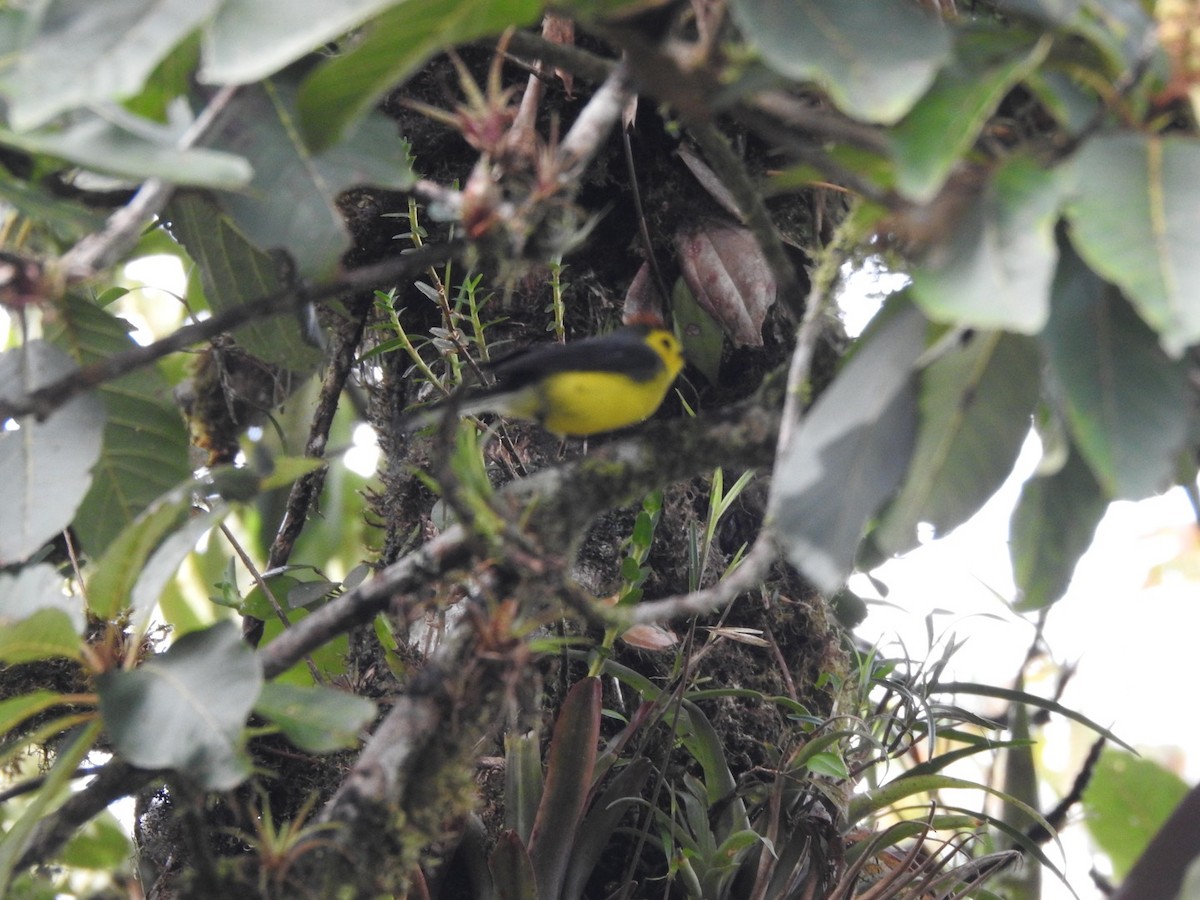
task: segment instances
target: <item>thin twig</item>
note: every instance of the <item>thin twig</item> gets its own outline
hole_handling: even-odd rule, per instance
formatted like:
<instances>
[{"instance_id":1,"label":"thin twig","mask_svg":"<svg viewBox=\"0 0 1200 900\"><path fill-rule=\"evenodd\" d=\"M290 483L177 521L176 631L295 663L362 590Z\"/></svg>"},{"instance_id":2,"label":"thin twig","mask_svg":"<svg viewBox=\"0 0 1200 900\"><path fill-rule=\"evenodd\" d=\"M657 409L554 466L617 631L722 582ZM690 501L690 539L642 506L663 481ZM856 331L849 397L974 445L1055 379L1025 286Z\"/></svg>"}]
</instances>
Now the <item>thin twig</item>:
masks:
<instances>
[{"instance_id":1,"label":"thin twig","mask_svg":"<svg viewBox=\"0 0 1200 900\"><path fill-rule=\"evenodd\" d=\"M516 55L533 57L574 74L595 83L601 83L608 77L616 66L616 62L569 45L554 42L528 32L518 30L513 33L509 42L509 51Z\"/></svg>"},{"instance_id":2,"label":"thin twig","mask_svg":"<svg viewBox=\"0 0 1200 900\"><path fill-rule=\"evenodd\" d=\"M310 426L304 454L308 458L321 459L325 457L329 433L365 327L369 305L365 305L362 310L335 332L334 347L328 361ZM322 466L297 479L292 485L285 510L268 554L267 570L273 571L286 565L315 500L319 497L326 479L327 467ZM243 620L243 635L252 646L257 646L262 630L262 621L246 616ZM315 669L310 659L310 668Z\"/></svg>"},{"instance_id":3,"label":"thin twig","mask_svg":"<svg viewBox=\"0 0 1200 900\"><path fill-rule=\"evenodd\" d=\"M614 125L618 122L627 103L634 95L633 81L628 68L622 63L615 68L580 113L558 147L558 180L561 185L570 185L572 192L577 186L578 180Z\"/></svg>"}]
</instances>

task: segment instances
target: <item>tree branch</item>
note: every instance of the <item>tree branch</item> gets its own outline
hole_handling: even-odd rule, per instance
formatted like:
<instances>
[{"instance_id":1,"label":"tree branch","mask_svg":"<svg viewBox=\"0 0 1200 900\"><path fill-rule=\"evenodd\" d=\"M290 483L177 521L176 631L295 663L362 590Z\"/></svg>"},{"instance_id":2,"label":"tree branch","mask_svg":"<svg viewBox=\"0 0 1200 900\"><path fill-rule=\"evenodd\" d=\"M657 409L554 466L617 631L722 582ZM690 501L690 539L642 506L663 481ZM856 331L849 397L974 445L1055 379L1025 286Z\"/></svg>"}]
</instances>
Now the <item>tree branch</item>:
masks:
<instances>
[{"instance_id":1,"label":"tree branch","mask_svg":"<svg viewBox=\"0 0 1200 900\"><path fill-rule=\"evenodd\" d=\"M148 345L135 347L77 370L31 393L0 402L0 421L33 414L41 421L73 397L152 363L163 357L214 337L253 320L287 312L304 303L327 299L348 291L379 287L410 273L445 261L460 254L465 246L460 240L444 244L427 246L387 261L347 272L331 282L288 287L217 314L208 319L182 327L170 335Z\"/></svg>"}]
</instances>

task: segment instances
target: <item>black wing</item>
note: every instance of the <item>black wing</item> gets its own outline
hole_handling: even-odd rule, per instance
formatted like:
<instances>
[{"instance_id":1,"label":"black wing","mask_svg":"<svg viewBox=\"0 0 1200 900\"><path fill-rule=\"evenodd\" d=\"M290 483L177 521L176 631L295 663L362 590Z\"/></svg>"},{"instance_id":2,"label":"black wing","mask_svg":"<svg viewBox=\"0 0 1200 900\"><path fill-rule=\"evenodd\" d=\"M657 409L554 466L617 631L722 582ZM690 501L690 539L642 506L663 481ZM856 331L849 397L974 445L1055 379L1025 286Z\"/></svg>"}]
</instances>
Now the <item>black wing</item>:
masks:
<instances>
[{"instance_id":1,"label":"black wing","mask_svg":"<svg viewBox=\"0 0 1200 900\"><path fill-rule=\"evenodd\" d=\"M662 365L660 356L645 343L646 329L631 326L609 334L565 344L548 344L529 347L492 361L486 367L497 380L495 391L518 390L551 374L567 371L587 370L625 373L642 382L653 378Z\"/></svg>"}]
</instances>

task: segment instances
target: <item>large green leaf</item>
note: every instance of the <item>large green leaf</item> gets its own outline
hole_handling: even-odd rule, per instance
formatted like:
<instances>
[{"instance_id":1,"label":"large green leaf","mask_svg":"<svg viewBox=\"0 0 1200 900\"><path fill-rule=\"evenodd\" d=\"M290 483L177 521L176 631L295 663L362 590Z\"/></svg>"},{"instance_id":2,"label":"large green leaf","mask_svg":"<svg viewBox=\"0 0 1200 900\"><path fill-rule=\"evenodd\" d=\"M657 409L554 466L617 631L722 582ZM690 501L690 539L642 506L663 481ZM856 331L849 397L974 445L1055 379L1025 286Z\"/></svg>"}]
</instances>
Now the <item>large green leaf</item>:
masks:
<instances>
[{"instance_id":1,"label":"large green leaf","mask_svg":"<svg viewBox=\"0 0 1200 900\"><path fill-rule=\"evenodd\" d=\"M924 348L927 322L911 304L898 297L871 324L858 349L804 417L777 462L770 513L776 538L790 561L821 590L831 594L841 587L852 569L862 535L868 521L895 490L907 468L918 417L912 369Z\"/></svg>"},{"instance_id":2,"label":"large green leaf","mask_svg":"<svg viewBox=\"0 0 1200 900\"><path fill-rule=\"evenodd\" d=\"M261 670L255 653L243 642L236 626L224 621L208 629L183 636L164 654L155 655L135 670L106 672L97 679L101 714L116 751L126 761L143 769L174 769L206 790L229 790L248 777L252 768L243 748L243 727L263 685Z\"/></svg>"},{"instance_id":3,"label":"large green leaf","mask_svg":"<svg viewBox=\"0 0 1200 900\"><path fill-rule=\"evenodd\" d=\"M40 423L29 416L21 420L19 430L0 429L0 484L4 485L5 499L0 505L0 566L26 559L71 522L92 482L92 469L101 455L104 412L100 399L92 392L69 401ZM0 399L13 400L76 370L76 365L64 352L46 341L36 340L0 354Z\"/></svg>"},{"instance_id":4,"label":"large green leaf","mask_svg":"<svg viewBox=\"0 0 1200 900\"><path fill-rule=\"evenodd\" d=\"M1053 232L1058 207L1057 180L1053 174L1018 156L1001 165L981 195L972 199L946 240L936 246L913 272L913 292L919 305L932 319L991 329L1002 329L1031 334L1041 331L1049 314L1049 296L1057 255Z\"/></svg>"},{"instance_id":5,"label":"large green leaf","mask_svg":"<svg viewBox=\"0 0 1200 900\"><path fill-rule=\"evenodd\" d=\"M102 553L121 530L155 499L188 476L188 434L166 379L155 368L144 368L106 384L99 390L107 413L101 454L93 472L93 482L72 525L83 547L94 557ZM133 326L92 303L72 295L58 307L45 328L47 339L68 352L82 366L105 359L135 346L128 333Z\"/></svg>"},{"instance_id":6,"label":"large green leaf","mask_svg":"<svg viewBox=\"0 0 1200 900\"><path fill-rule=\"evenodd\" d=\"M175 197L168 208L172 232L197 264L206 297L213 312L222 312L258 299L283 288L277 261L245 237L234 220L207 197L189 194ZM232 331L238 346L258 358L297 373L312 371L322 359L321 351L305 339L296 316L279 315L257 320Z\"/></svg>"},{"instance_id":7,"label":"large green leaf","mask_svg":"<svg viewBox=\"0 0 1200 900\"><path fill-rule=\"evenodd\" d=\"M927 89L949 54L951 44L940 22L913 4L899 2L846 2L840 0L733 0L732 13L744 36L760 52L769 66L790 78L817 82L843 111L855 117L890 124L898 121Z\"/></svg>"},{"instance_id":8,"label":"large green leaf","mask_svg":"<svg viewBox=\"0 0 1200 900\"><path fill-rule=\"evenodd\" d=\"M1119 286L1171 355L1178 355L1188 346L1200 340L1200 251L1194 238L1200 231L1200 140L1189 137L1159 137L1132 133L1100 135L1084 144L1073 164L1073 197L1066 210L1071 226L1071 239L1079 253L1099 275Z\"/></svg>"},{"instance_id":9,"label":"large green leaf","mask_svg":"<svg viewBox=\"0 0 1200 900\"><path fill-rule=\"evenodd\" d=\"M993 31L979 31L964 39L953 64L943 69L930 89L890 133L893 157L896 163L896 184L899 190L918 202L926 202L934 196L951 170L973 145L987 121L1011 87L1036 68L1050 47L1048 39L1038 42Z\"/></svg>"},{"instance_id":10,"label":"large green leaf","mask_svg":"<svg viewBox=\"0 0 1200 900\"><path fill-rule=\"evenodd\" d=\"M17 55L12 69L0 79L0 90L8 100L8 119L15 129L23 131L41 125L68 109L127 98L137 93L160 60L217 10L223 0L79 0L56 0L47 4L35 4L36 30Z\"/></svg>"},{"instance_id":11,"label":"large green leaf","mask_svg":"<svg viewBox=\"0 0 1200 900\"><path fill-rule=\"evenodd\" d=\"M282 683L273 682L265 684L254 707L255 711L278 726L287 738L298 747L311 753L327 753L356 745L361 731L371 722L376 713L376 705L369 700L338 690L322 686L306 687Z\"/></svg>"},{"instance_id":12,"label":"large green leaf","mask_svg":"<svg viewBox=\"0 0 1200 900\"><path fill-rule=\"evenodd\" d=\"M457 0L432 4L423 0L402 0L370 25L364 37L343 54L323 64L307 78L302 87L299 103L301 129L308 146L318 150L332 145L352 126L359 122L386 93L418 69L434 53L446 47L500 32L510 26L523 26L534 22L544 6L543 0Z\"/></svg>"},{"instance_id":13,"label":"large green leaf","mask_svg":"<svg viewBox=\"0 0 1200 900\"><path fill-rule=\"evenodd\" d=\"M1167 487L1173 481L1177 461L1187 439L1188 419L1184 412L1190 404L1191 391L1184 366L1169 359L1146 324L1135 315L1118 291L1093 273L1068 247L1064 247L1053 288L1052 309L1043 340L1058 398L1075 444L1109 497L1121 499L1141 499Z\"/></svg>"},{"instance_id":14,"label":"large green leaf","mask_svg":"<svg viewBox=\"0 0 1200 900\"><path fill-rule=\"evenodd\" d=\"M1108 506L1107 498L1087 465L1073 447L1064 465L1056 473L1033 478L1025 484L1010 523L1009 546L1016 586L1020 593L1019 608L1023 610L1039 609L1056 601L1065 593L1079 559L1091 544L1097 527Z\"/></svg>"},{"instance_id":15,"label":"large green leaf","mask_svg":"<svg viewBox=\"0 0 1200 900\"><path fill-rule=\"evenodd\" d=\"M104 118L91 113L74 114L70 123L60 128L46 128L22 133L0 127L0 142L31 154L50 156L92 170L138 181L154 176L176 184L236 190L245 186L252 175L249 163L235 155L201 148L177 149L178 131L110 110Z\"/></svg>"},{"instance_id":16,"label":"large green leaf","mask_svg":"<svg viewBox=\"0 0 1200 900\"><path fill-rule=\"evenodd\" d=\"M242 89L206 141L208 145L246 158L255 170L248 191L218 194L218 204L233 218L244 235L262 250L287 250L299 276L317 279L332 273L351 240L337 202L339 194L352 187L367 184L396 189L408 187L414 179L406 143L397 135L394 122L377 113L364 118L352 137L315 156L300 139L293 88L284 82L265 82Z\"/></svg>"},{"instance_id":17,"label":"large green leaf","mask_svg":"<svg viewBox=\"0 0 1200 900\"><path fill-rule=\"evenodd\" d=\"M875 543L886 552L902 552L916 546L918 524L929 523L940 536L967 520L995 492L1009 474L1032 424L1031 413L1040 391L1040 359L1034 339L1000 332L981 332L922 371L920 393L920 426L911 464L901 492L886 510L874 535Z\"/></svg>"},{"instance_id":18,"label":"large green leaf","mask_svg":"<svg viewBox=\"0 0 1200 900\"><path fill-rule=\"evenodd\" d=\"M320 48L389 6L397 0L224 0L217 15L204 32L203 61L199 76L201 81L219 84L249 84L271 75L303 56Z\"/></svg>"},{"instance_id":19,"label":"large green leaf","mask_svg":"<svg viewBox=\"0 0 1200 900\"><path fill-rule=\"evenodd\" d=\"M1105 749L1102 754L1083 796L1086 825L1093 839L1109 855L1116 878L1121 879L1126 875L1163 824L1188 792L1188 786L1179 776L1153 761L1124 751Z\"/></svg>"}]
</instances>

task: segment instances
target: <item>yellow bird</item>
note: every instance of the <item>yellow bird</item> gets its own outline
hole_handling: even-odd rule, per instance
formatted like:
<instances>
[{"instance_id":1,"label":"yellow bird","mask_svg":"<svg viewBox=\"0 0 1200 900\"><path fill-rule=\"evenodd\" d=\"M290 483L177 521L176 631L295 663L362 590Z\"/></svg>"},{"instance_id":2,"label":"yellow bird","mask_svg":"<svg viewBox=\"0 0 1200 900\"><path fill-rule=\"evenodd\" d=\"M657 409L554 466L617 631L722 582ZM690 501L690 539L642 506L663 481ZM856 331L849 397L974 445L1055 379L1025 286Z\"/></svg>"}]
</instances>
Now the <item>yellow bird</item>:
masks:
<instances>
[{"instance_id":1,"label":"yellow bird","mask_svg":"<svg viewBox=\"0 0 1200 900\"><path fill-rule=\"evenodd\" d=\"M618 429L643 421L656 411L685 362L681 346L674 333L658 325L637 324L625 326L611 333L566 344L535 345L490 362L484 366L495 378L494 386L466 389L456 404L459 416L487 412L536 421L556 435L581 437ZM447 404L446 400L409 417L402 425L408 431L431 423Z\"/></svg>"}]
</instances>

